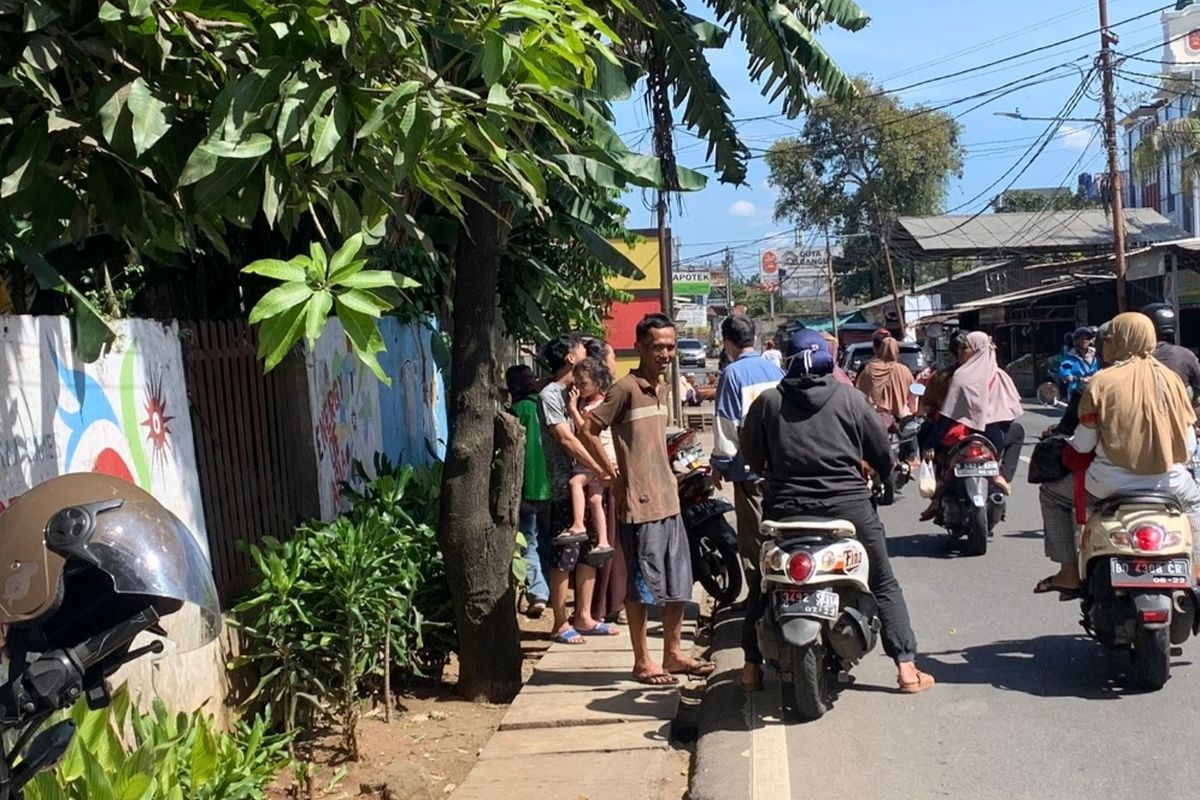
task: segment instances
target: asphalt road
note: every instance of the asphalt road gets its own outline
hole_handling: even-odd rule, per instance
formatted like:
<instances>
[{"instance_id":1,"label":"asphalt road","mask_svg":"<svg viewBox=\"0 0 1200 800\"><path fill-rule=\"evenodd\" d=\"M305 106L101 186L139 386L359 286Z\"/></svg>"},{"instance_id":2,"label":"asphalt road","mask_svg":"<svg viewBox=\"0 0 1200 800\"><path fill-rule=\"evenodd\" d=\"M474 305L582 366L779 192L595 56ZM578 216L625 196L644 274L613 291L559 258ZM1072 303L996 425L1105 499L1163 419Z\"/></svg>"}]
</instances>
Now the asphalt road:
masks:
<instances>
[{"instance_id":1,"label":"asphalt road","mask_svg":"<svg viewBox=\"0 0 1200 800\"><path fill-rule=\"evenodd\" d=\"M1173 663L1171 680L1159 693L1138 693L1124 689L1125 656L1108 652L1087 638L1078 624L1078 604L1030 593L1035 582L1054 570L1044 557L1036 489L1025 481L1023 464L1005 520L984 557L959 557L937 527L916 520L925 503L914 490L883 513L892 559L906 596L922 652L917 663L939 681L927 694L909 697L896 694L894 667L879 648L859 665L831 711L815 724L783 724L779 719L778 683L741 703L740 719L728 727L750 724L741 758L748 761L750 798L942 798L1004 799L1191 796L1197 787L1195 734L1200 716L1200 642L1189 640ZM1047 415L1030 413L1023 421L1031 437L1050 423ZM730 788L725 796L747 796Z\"/></svg>"}]
</instances>

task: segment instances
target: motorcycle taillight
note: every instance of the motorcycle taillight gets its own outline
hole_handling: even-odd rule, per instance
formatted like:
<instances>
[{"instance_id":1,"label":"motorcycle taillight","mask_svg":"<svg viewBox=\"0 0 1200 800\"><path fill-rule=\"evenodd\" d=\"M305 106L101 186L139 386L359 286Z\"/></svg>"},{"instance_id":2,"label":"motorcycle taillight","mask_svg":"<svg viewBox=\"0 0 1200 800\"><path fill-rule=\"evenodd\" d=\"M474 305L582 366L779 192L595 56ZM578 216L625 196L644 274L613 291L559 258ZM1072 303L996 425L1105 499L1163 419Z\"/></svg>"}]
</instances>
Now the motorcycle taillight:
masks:
<instances>
[{"instance_id":1,"label":"motorcycle taillight","mask_svg":"<svg viewBox=\"0 0 1200 800\"><path fill-rule=\"evenodd\" d=\"M979 442L973 442L965 447L962 454L965 459L981 459L987 456L985 449Z\"/></svg>"},{"instance_id":2,"label":"motorcycle taillight","mask_svg":"<svg viewBox=\"0 0 1200 800\"><path fill-rule=\"evenodd\" d=\"M787 571L790 578L797 583L803 583L811 578L815 569L815 564L811 555L805 551L800 551L791 555L787 564Z\"/></svg>"},{"instance_id":3,"label":"motorcycle taillight","mask_svg":"<svg viewBox=\"0 0 1200 800\"><path fill-rule=\"evenodd\" d=\"M1150 524L1143 524L1134 529L1131 533L1136 548L1141 551L1152 552L1162 550L1166 537L1166 532L1161 526Z\"/></svg>"}]
</instances>

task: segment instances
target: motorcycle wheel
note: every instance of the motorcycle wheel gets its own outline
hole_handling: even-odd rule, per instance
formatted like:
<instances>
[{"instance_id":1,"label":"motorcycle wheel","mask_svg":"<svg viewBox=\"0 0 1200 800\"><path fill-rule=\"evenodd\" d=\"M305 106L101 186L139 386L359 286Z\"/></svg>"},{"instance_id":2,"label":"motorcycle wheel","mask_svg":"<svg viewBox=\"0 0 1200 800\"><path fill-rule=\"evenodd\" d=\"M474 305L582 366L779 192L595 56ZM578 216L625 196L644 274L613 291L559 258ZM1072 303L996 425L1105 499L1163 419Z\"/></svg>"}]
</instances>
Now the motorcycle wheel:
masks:
<instances>
[{"instance_id":1,"label":"motorcycle wheel","mask_svg":"<svg viewBox=\"0 0 1200 800\"><path fill-rule=\"evenodd\" d=\"M1057 407L1060 397L1058 386L1051 382L1045 382L1040 385L1037 390L1037 398L1045 407L1052 408Z\"/></svg>"},{"instance_id":2,"label":"motorcycle wheel","mask_svg":"<svg viewBox=\"0 0 1200 800\"><path fill-rule=\"evenodd\" d=\"M1134 681L1139 687L1149 691L1156 691L1162 688L1169 678L1170 668L1169 628L1151 629L1139 628L1136 634L1131 656L1133 676Z\"/></svg>"},{"instance_id":3,"label":"motorcycle wheel","mask_svg":"<svg viewBox=\"0 0 1200 800\"><path fill-rule=\"evenodd\" d=\"M829 689L828 682L830 673L825 667L825 648L820 644L813 644L803 647L790 647L792 682L783 684L784 702L785 707L791 706L798 717L805 721L814 721L822 717L830 707Z\"/></svg>"},{"instance_id":4,"label":"motorcycle wheel","mask_svg":"<svg viewBox=\"0 0 1200 800\"><path fill-rule=\"evenodd\" d=\"M981 556L985 554L987 550L989 536L988 511L986 507L980 508L975 508L970 518L965 550L968 555Z\"/></svg>"},{"instance_id":5,"label":"motorcycle wheel","mask_svg":"<svg viewBox=\"0 0 1200 800\"><path fill-rule=\"evenodd\" d=\"M719 605L730 605L736 601L742 590L743 579L740 561L736 546L736 537L724 518L718 517L702 526L694 541L692 554L694 576Z\"/></svg>"}]
</instances>

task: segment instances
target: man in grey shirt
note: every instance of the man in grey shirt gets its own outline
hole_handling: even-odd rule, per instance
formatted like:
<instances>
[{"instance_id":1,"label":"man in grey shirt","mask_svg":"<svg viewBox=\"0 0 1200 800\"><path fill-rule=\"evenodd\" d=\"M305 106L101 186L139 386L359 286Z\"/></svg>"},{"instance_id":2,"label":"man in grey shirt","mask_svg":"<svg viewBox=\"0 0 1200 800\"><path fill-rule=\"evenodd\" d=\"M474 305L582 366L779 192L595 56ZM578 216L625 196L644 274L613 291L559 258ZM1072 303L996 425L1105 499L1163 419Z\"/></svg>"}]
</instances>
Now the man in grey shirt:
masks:
<instances>
[{"instance_id":1,"label":"man in grey shirt","mask_svg":"<svg viewBox=\"0 0 1200 800\"><path fill-rule=\"evenodd\" d=\"M568 534L572 516L569 483L575 463L610 481L609 466L599 464L576 436L575 428L567 407L567 393L574 387L573 366L587 356L582 337L572 334L562 334L549 341L543 350L543 359L552 373L552 379L540 392L540 410L543 442L551 497L549 515L550 523L546 538L539 542L539 552L548 553L550 603L554 618L553 636L556 641L567 644L585 644L584 635L601 636L617 635L617 630L605 622L595 620L591 614L596 569L586 564L586 556L593 542L592 535L576 536ZM575 618L572 626L566 611L568 579L572 569L575 573Z\"/></svg>"},{"instance_id":2,"label":"man in grey shirt","mask_svg":"<svg viewBox=\"0 0 1200 800\"><path fill-rule=\"evenodd\" d=\"M1158 340L1158 344L1153 354L1155 358L1176 373L1184 383L1188 390L1194 404L1200 401L1200 361L1194 353L1186 348L1173 344L1175 336L1177 320L1174 311L1166 303L1154 303L1143 308L1142 313L1150 317L1155 326Z\"/></svg>"}]
</instances>

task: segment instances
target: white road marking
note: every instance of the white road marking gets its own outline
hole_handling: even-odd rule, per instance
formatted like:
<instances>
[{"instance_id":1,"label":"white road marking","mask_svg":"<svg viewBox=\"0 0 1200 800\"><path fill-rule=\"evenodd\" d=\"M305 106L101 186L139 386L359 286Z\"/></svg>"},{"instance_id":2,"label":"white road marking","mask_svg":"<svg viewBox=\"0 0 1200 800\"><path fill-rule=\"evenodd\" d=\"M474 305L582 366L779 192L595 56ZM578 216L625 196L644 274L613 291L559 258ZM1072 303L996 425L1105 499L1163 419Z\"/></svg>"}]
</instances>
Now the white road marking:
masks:
<instances>
[{"instance_id":1,"label":"white road marking","mask_svg":"<svg viewBox=\"0 0 1200 800\"><path fill-rule=\"evenodd\" d=\"M791 797L791 783L785 723L781 703L781 683L768 666L763 691L749 693L750 722L752 733L751 760L751 800L784 800Z\"/></svg>"},{"instance_id":2,"label":"white road marking","mask_svg":"<svg viewBox=\"0 0 1200 800\"><path fill-rule=\"evenodd\" d=\"M1020 460L1026 463L1031 463L1031 458L1028 456L1021 455L1023 456L1020 456Z\"/></svg>"}]
</instances>

